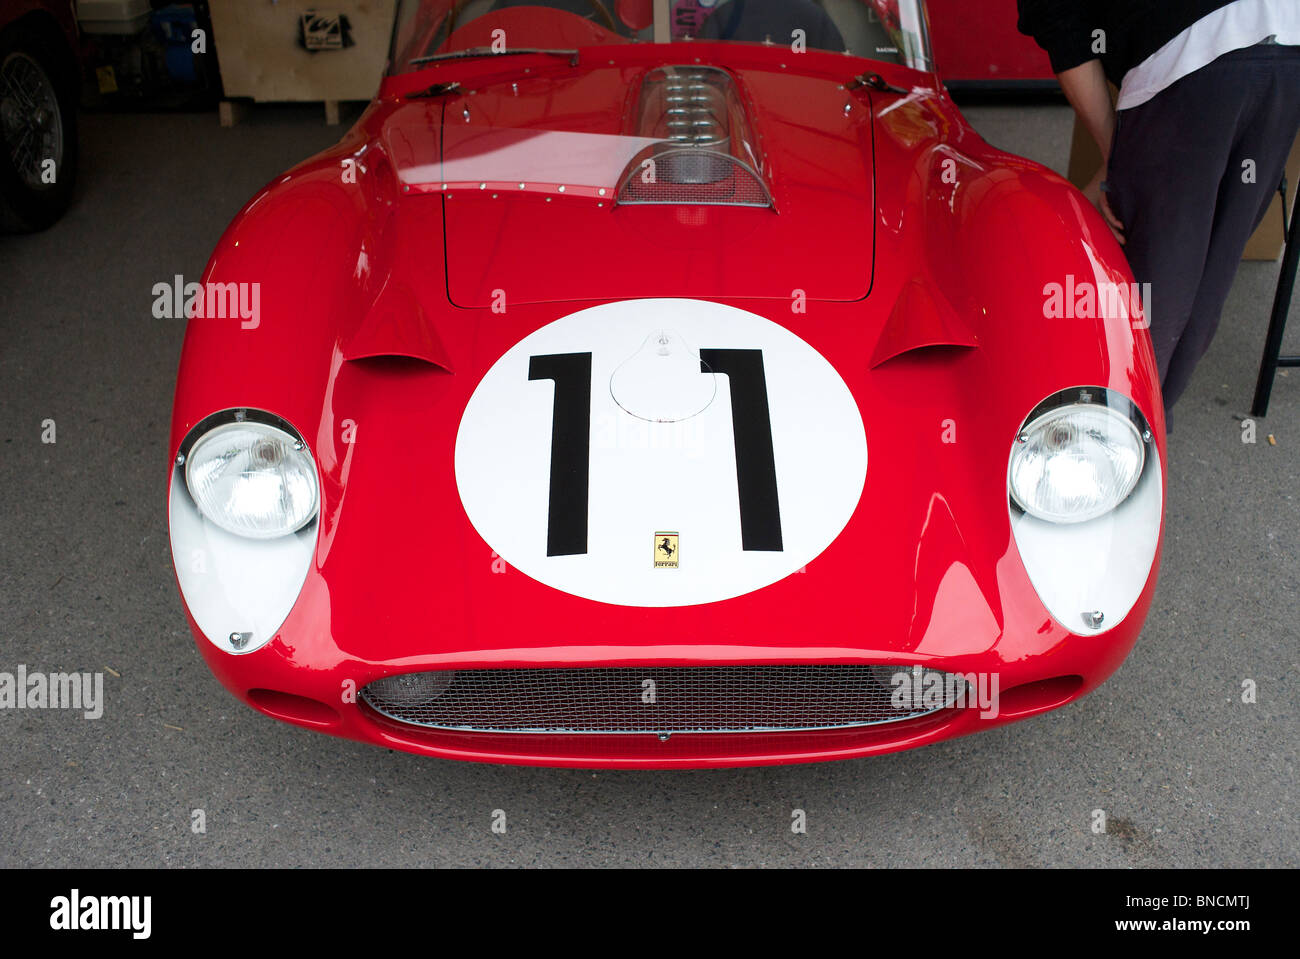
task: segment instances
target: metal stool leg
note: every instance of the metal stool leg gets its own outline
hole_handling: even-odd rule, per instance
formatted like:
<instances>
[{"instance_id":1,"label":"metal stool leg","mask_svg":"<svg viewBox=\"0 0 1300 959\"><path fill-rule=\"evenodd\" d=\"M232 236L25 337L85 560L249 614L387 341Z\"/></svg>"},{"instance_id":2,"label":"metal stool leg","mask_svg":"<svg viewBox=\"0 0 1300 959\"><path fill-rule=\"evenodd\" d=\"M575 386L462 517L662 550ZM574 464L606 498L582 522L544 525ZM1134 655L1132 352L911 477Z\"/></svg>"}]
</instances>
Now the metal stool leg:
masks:
<instances>
[{"instance_id":1,"label":"metal stool leg","mask_svg":"<svg viewBox=\"0 0 1300 959\"><path fill-rule=\"evenodd\" d=\"M1267 415L1276 370L1280 367L1300 367L1300 355L1279 355L1300 260L1300 216L1291 215L1286 231L1285 248L1252 408L1252 415L1258 417ZM1284 221L1290 212L1285 178L1281 186Z\"/></svg>"}]
</instances>

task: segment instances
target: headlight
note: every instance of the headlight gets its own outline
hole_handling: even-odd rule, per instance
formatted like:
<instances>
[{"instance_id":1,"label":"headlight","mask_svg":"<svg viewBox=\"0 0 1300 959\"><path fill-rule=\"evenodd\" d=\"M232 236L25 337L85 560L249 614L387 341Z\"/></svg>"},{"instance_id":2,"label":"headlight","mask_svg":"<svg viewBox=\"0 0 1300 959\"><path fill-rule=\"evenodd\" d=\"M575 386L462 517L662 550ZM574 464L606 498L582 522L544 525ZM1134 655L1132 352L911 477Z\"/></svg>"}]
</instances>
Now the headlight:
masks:
<instances>
[{"instance_id":1,"label":"headlight","mask_svg":"<svg viewBox=\"0 0 1300 959\"><path fill-rule=\"evenodd\" d=\"M270 539L296 532L315 516L318 504L318 485L314 462L301 440L275 425L248 420L221 425L202 435L188 452L185 464L185 484L203 516L227 532L253 539Z\"/></svg>"},{"instance_id":2,"label":"headlight","mask_svg":"<svg viewBox=\"0 0 1300 959\"><path fill-rule=\"evenodd\" d=\"M1121 409L1107 404L1108 392L1100 387L1059 393L1033 411L1014 444L1009 465L1009 489L1013 500L1028 514L1055 523L1081 523L1106 514L1125 501L1142 475L1149 435L1135 408Z\"/></svg>"}]
</instances>

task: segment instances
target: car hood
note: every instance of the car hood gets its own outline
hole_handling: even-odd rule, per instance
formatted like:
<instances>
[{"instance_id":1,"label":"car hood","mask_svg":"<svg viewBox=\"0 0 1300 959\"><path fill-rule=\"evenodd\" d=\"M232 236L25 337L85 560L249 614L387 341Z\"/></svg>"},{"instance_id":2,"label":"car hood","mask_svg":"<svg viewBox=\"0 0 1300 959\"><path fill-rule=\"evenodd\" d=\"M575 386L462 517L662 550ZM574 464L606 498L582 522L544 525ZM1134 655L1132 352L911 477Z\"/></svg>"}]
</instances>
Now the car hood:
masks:
<instances>
[{"instance_id":1,"label":"car hood","mask_svg":"<svg viewBox=\"0 0 1300 959\"><path fill-rule=\"evenodd\" d=\"M524 663L523 649L606 648L571 661L616 657L619 649L769 646L773 661L788 660L791 649L821 649L823 662L851 656L975 652L997 643L1010 616L1034 624L1029 642L1059 631L1035 596L1013 545L1006 486L1007 453L1027 412L1065 385L1098 385L1129 394L1160 431L1155 364L1129 323L1086 317L1045 321L1043 284L1070 276L1124 279L1122 253L1087 202L1054 174L983 144L940 94L889 99L878 108L873 152L882 184L873 229L834 223L836 202L866 204L870 193L827 178L826 167L769 149L775 209L600 206L600 198L468 190L448 196L414 170L465 101L481 111L488 92L379 104L340 146L278 180L252 201L218 246L204 280L261 283L261 321L196 317L189 323L177 391L171 450L212 411L246 406L271 411L296 426L318 459L322 519L314 561L285 634L384 663ZM634 319L641 335L667 328L701 350L762 351L779 486L807 440L848 417L869 455L826 470L837 483L851 467L853 484L835 492L840 530L792 504L828 499L816 477L781 501L786 550L810 542L784 578L754 590L690 598L694 605L629 604L621 596L540 581L465 505L475 480L516 483L496 499L523 503L528 524L504 525L540 545L549 531L547 484L554 453L548 443L483 442L500 456L469 476L462 467L467 411L486 429L528 418L521 437L553 435L557 371L532 364L591 352L591 397L621 399L616 373L645 340L605 341ZM757 418L730 415L742 400L723 356L707 422L680 438L699 454L673 467L635 432L612 440L637 454L636 503L668 501L657 492L693 488L717 515L666 510L637 527L627 554L651 576L660 532L680 534L681 579L715 537L698 532L727 512L737 552L743 552L736 437ZM724 248L699 247L718 284L706 292L704 267L677 267L660 247L690 248L689 228L630 234L631 251L613 247L619 216L762 218L785 240L745 245L763 269L732 270ZM817 141L865 179L872 130ZM764 106L765 74L737 72L753 99L754 128L771 141L770 120L795 107ZM555 213L553 231L516 236L501 224ZM591 496L632 488L609 479L593 457ZM821 302L852 277L865 302ZM339 165L356 156L361 190L340 185ZM576 219L598 225L582 243L565 233ZM594 414L585 435L602 444L607 423ZM806 311L782 301L797 287L807 291ZM636 319L642 309L660 310L671 322ZM580 337L559 337L585 313ZM494 377L514 392L486 393ZM503 310L493 309L492 290L504 290ZM593 546L607 528L592 520ZM847 250L863 259L855 274Z\"/></svg>"},{"instance_id":2,"label":"car hood","mask_svg":"<svg viewBox=\"0 0 1300 959\"><path fill-rule=\"evenodd\" d=\"M774 70L719 70L728 100L721 113L731 152L756 170L771 198L768 206L729 205L702 189L698 202L629 203L619 189L664 140L663 101L646 95L666 68L606 67L528 76L414 102L390 116L385 138L404 196L437 191L444 196L447 290L455 306L470 307L629 297L701 296L855 301L867 296L873 280L873 183L870 109L835 81Z\"/></svg>"}]
</instances>

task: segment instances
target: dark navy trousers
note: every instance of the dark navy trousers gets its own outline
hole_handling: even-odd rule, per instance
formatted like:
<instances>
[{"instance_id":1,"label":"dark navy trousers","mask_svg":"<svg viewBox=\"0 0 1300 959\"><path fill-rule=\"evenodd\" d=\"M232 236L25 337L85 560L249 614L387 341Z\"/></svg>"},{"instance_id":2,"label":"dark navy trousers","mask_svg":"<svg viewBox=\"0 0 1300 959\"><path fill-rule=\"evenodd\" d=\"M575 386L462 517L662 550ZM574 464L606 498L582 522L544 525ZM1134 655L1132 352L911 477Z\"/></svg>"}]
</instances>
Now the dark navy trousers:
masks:
<instances>
[{"instance_id":1,"label":"dark navy trousers","mask_svg":"<svg viewBox=\"0 0 1300 959\"><path fill-rule=\"evenodd\" d=\"M1141 106L1119 112L1105 188L1113 210L1125 227L1125 251L1137 282L1152 284L1147 312L1167 413L1181 396L1214 335L1244 249L1278 189L1288 155L1300 129L1300 47L1266 43L1230 53L1178 81Z\"/></svg>"}]
</instances>

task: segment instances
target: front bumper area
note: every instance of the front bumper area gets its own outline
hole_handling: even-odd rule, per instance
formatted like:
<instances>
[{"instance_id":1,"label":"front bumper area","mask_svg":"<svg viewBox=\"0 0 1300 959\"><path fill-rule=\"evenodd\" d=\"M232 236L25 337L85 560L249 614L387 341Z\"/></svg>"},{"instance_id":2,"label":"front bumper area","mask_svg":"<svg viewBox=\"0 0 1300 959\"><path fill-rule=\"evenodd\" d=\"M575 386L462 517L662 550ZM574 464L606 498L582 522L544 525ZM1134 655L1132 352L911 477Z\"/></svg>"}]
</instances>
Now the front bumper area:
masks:
<instances>
[{"instance_id":1,"label":"front bumper area","mask_svg":"<svg viewBox=\"0 0 1300 959\"><path fill-rule=\"evenodd\" d=\"M420 661L373 663L347 658L318 634L306 641L290 641L292 621L268 646L243 656L223 654L195 630L199 649L220 681L243 702L268 716L311 729L388 748L447 759L538 766L593 768L701 768L802 763L854 758L913 748L1020 720L1067 704L1095 689L1119 666L1136 641L1143 616L1136 616L1101 636L1081 637L1056 625L1032 631L1036 655L1023 656L1024 640L1007 644L1018 656L1008 662L994 649L971 655L931 657L880 650L862 650L830 657L827 650L776 650L772 647L701 647L694 659L663 655L663 648L567 647L549 660L537 650L495 650L477 655L439 656ZM944 672L997 676L996 714L973 703L946 707L912 719L835 729L725 733L675 733L665 739L650 733L614 734L475 732L426 728L387 718L367 705L360 693L367 683L396 674L449 669L633 666L652 672L656 668L707 665L828 663L916 663Z\"/></svg>"}]
</instances>

